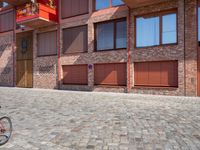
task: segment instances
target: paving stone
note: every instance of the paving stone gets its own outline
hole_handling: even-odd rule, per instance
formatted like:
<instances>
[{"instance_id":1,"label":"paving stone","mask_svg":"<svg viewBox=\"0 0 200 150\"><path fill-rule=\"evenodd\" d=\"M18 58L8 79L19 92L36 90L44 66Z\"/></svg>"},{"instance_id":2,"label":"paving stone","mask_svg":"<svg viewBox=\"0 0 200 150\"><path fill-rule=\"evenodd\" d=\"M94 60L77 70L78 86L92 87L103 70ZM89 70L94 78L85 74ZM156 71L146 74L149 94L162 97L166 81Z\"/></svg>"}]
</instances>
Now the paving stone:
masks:
<instances>
[{"instance_id":1,"label":"paving stone","mask_svg":"<svg viewBox=\"0 0 200 150\"><path fill-rule=\"evenodd\" d=\"M77 92L36 89L4 88L0 87L0 103L2 107L0 110L1 117L5 115L11 117L13 124L13 132L12 137L9 142L0 149L7 150L85 150L89 149L98 150L161 150L171 150L176 149L189 150L200 150L200 98L182 97L173 97L129 94Z\"/></svg>"}]
</instances>

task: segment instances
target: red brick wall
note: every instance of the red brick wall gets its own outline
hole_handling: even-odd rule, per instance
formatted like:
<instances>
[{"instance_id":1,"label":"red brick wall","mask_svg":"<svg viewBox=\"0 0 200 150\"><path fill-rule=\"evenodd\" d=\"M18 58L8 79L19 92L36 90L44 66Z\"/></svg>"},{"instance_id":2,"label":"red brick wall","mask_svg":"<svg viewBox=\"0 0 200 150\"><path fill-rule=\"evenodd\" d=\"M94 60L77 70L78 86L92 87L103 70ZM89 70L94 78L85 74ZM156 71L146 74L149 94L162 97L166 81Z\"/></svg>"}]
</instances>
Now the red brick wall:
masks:
<instances>
[{"instance_id":1,"label":"red brick wall","mask_svg":"<svg viewBox=\"0 0 200 150\"><path fill-rule=\"evenodd\" d=\"M179 95L196 96L197 94L197 25L196 19L197 13L196 9L197 5L197 0L185 0L185 5L183 0L170 0L162 3L139 8L131 10L131 51L131 81L132 93L158 94L171 95ZM60 39L62 39L62 29L67 28L84 25L88 25L88 53L62 54L62 40L60 40L61 53L60 66L64 65L83 64L90 64L91 68L88 71L88 85L79 86L75 85L65 85L61 83L61 89L80 90L107 91L124 92L128 91L126 87L120 87L94 86L94 64L101 63L112 63L127 62L127 49L109 51L99 52L95 52L94 47L94 23L115 19L127 17L128 15L128 8L125 6L110 8L93 12L93 0L89 0L89 14L74 17L65 19L60 19ZM176 7L178 10L178 45L159 46L147 48L134 48L135 41L134 32L135 21L134 18L139 15L171 9ZM157 61L163 61L165 60L178 60L178 88L144 88L146 87L138 88L134 87L134 62ZM40 33L48 31L57 30L59 26L50 26L48 27L34 30L34 55L33 59L34 63L33 83L35 88L58 88L58 56L37 57L37 33ZM12 47L9 47L5 52L1 52L0 64L0 68L6 68L5 61L11 67L11 71L8 76L0 76L0 85L5 85L10 86L13 84L12 53ZM49 73L47 72L41 72L45 67L50 69ZM11 31L10 33L0 33L0 36L7 34L12 37ZM61 80L63 76L61 69Z\"/></svg>"},{"instance_id":2,"label":"red brick wall","mask_svg":"<svg viewBox=\"0 0 200 150\"><path fill-rule=\"evenodd\" d=\"M194 41L197 41L197 16L197 0L185 0L185 13L186 11L185 18L185 52L186 76L186 88L185 86L187 96L193 96L197 95L197 43Z\"/></svg>"}]
</instances>

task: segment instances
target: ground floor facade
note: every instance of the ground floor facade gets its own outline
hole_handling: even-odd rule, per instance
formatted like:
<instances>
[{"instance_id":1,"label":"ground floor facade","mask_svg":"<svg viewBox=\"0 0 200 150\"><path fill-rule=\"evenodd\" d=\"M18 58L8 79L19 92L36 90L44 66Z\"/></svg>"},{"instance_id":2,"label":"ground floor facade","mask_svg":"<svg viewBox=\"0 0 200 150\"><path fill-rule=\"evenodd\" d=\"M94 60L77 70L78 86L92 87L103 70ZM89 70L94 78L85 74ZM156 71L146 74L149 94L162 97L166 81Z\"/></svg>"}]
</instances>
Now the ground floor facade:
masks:
<instances>
[{"instance_id":1,"label":"ground floor facade","mask_svg":"<svg viewBox=\"0 0 200 150\"><path fill-rule=\"evenodd\" d=\"M50 26L37 29L24 28L0 33L0 86L12 86L32 88L41 88L71 90L100 91L138 93L150 94L173 95L198 96L200 92L198 42L198 0L168 0L157 4L131 9L126 6L122 6L99 10L94 12L92 8L92 1L89 1L89 13L82 15L69 18L61 17L59 25ZM158 16L164 20L166 14L176 14L176 42L172 44L165 44L161 43L155 46L141 47L137 47L137 19L142 16L145 18ZM119 34L119 37L126 35L126 46L121 45L117 42L120 38L112 41L114 46L109 50L105 50L97 51L97 48L101 49L101 44L96 43L99 37L96 38L98 30L105 28L106 25L99 27L103 23L112 22L114 31L120 26L124 27L124 19L126 23L127 34ZM118 35L118 31L114 32L116 38ZM164 28L163 26L161 34L164 34ZM70 36L76 36L72 39L69 39ZM121 29L119 33L124 33ZM6 12L0 12L1 15ZM161 25L165 22L162 21Z\"/></svg>"}]
</instances>

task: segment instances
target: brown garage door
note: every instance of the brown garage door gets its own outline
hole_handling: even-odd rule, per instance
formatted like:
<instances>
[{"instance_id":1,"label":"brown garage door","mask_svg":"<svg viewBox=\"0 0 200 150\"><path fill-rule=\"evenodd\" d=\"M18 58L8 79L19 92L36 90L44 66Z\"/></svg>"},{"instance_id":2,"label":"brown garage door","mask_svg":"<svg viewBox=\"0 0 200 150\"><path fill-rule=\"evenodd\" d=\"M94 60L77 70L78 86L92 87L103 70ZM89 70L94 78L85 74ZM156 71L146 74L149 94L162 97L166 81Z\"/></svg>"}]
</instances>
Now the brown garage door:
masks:
<instances>
[{"instance_id":1,"label":"brown garage door","mask_svg":"<svg viewBox=\"0 0 200 150\"><path fill-rule=\"evenodd\" d=\"M95 85L103 85L120 86L125 86L126 84L126 63L117 63L113 64L96 64L94 67L95 74L94 77L95 81Z\"/></svg>"},{"instance_id":2,"label":"brown garage door","mask_svg":"<svg viewBox=\"0 0 200 150\"><path fill-rule=\"evenodd\" d=\"M87 85L88 81L88 76L87 65L67 65L62 67L63 69L63 84L68 84L83 85Z\"/></svg>"},{"instance_id":3,"label":"brown garage door","mask_svg":"<svg viewBox=\"0 0 200 150\"><path fill-rule=\"evenodd\" d=\"M178 85L178 62L176 61L159 61L157 62L144 62L134 63L135 82L135 86L146 86L171 87L177 87Z\"/></svg>"}]
</instances>

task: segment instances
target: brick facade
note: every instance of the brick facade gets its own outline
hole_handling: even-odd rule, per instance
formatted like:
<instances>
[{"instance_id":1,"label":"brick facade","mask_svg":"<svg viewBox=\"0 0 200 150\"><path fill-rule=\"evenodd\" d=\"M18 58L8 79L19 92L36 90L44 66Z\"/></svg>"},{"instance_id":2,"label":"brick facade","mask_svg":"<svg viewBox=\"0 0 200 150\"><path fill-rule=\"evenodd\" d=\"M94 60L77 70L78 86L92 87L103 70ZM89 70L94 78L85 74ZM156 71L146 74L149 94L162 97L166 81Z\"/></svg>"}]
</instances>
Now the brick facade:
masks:
<instances>
[{"instance_id":1,"label":"brick facade","mask_svg":"<svg viewBox=\"0 0 200 150\"><path fill-rule=\"evenodd\" d=\"M13 57L13 31L9 31L11 32L1 33L0 36L0 85L3 86L13 86Z\"/></svg>"},{"instance_id":2,"label":"brick facade","mask_svg":"<svg viewBox=\"0 0 200 150\"><path fill-rule=\"evenodd\" d=\"M123 18L128 18L129 12L130 10L130 50L131 52L130 57L131 61L130 74L128 74L129 70L127 70L127 80L128 84L130 75L131 93L159 94L166 95L176 95L197 96L197 28L197 0L185 0L185 4L183 0L169 0L165 2L148 6L137 8L131 10L126 6L122 6L105 9L93 12L93 0L89 0L89 13L84 15L77 16L65 19L60 19L60 24L58 25L41 28L33 30L33 88L48 88L52 89L75 90L121 92L127 92L128 85L125 87L119 87L97 86L94 85L94 64L103 63L109 63L128 62L128 49L113 50L111 51L95 52L94 43L95 38L94 29L94 24L100 22ZM178 23L178 44L165 46L159 46L144 48L135 48L135 17L141 15L172 9L177 7ZM178 60L178 88L169 88L134 87L134 62L157 61L165 61L168 60ZM63 45L62 39L63 29L73 27L80 26L83 25L88 25L88 51L85 53L63 54L62 44ZM63 75L62 68L63 65L73 65L76 64L86 64L92 66L88 70L88 85L64 85L62 82ZM57 30L58 48L58 54L61 54L59 59L58 55L54 56L37 57L37 34L39 33ZM0 85L11 86L15 85L13 78L13 49L12 44L6 47L5 51L0 51L1 56L0 61L1 74L0 79ZM13 41L13 32L9 32L7 33L0 33L0 46L2 43L1 37L9 37L9 41ZM48 72L42 72L43 68L48 68ZM18 30L17 33L24 32L31 29L27 29L24 31ZM59 83L59 74L61 79ZM8 72L8 76L4 74Z\"/></svg>"}]
</instances>

